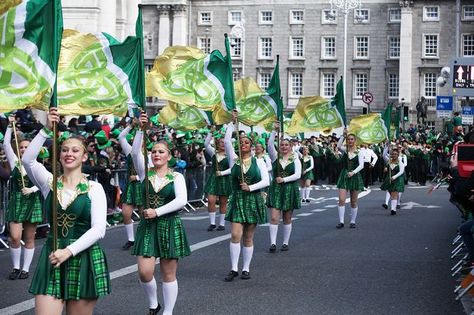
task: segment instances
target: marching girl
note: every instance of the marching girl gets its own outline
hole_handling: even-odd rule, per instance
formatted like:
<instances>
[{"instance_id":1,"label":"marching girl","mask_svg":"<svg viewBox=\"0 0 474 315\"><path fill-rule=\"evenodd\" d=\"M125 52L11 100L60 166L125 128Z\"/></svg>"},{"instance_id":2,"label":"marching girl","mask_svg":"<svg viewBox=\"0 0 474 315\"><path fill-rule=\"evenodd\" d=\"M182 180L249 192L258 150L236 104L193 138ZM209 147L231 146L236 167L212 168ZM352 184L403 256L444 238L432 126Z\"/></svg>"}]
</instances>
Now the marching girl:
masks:
<instances>
[{"instance_id":1,"label":"marching girl","mask_svg":"<svg viewBox=\"0 0 474 315\"><path fill-rule=\"evenodd\" d=\"M383 156L386 164L385 173L385 177L383 182L381 186L381 190L385 190L390 193L390 215L396 215L399 192L404 192L404 175L403 177L405 166L403 160L399 156L399 152L397 148L393 148L389 154L389 151L388 143L384 149Z\"/></svg>"},{"instance_id":2,"label":"marching girl","mask_svg":"<svg viewBox=\"0 0 474 315\"><path fill-rule=\"evenodd\" d=\"M356 228L356 220L358 209L358 192L364 189L362 177L360 171L363 169L364 163L362 154L357 150L356 143L356 138L354 134L347 135L347 129L344 129L343 136L339 139L337 147L343 154L342 158L343 168L340 174L336 185L338 189L339 197L338 208L339 218L339 222L335 228L342 229L344 226L345 202L347 193L348 191L350 195L351 211L350 228ZM346 139L347 147L343 145L344 139Z\"/></svg>"},{"instance_id":3,"label":"marching girl","mask_svg":"<svg viewBox=\"0 0 474 315\"><path fill-rule=\"evenodd\" d=\"M29 268L33 258L35 249L35 234L37 224L43 222L43 216L40 195L38 188L31 183L26 175L26 171L19 161L30 144L29 140L19 140L18 146L19 152L15 153L11 145L12 137L12 126L15 122L14 116L9 117L10 124L6 131L4 139L4 149L11 170L10 187L10 195L9 206L6 212L6 221L9 222L10 240L10 252L13 264L13 270L9 276L9 280L22 279L26 279L29 275ZM22 250L21 245L22 234L23 232L25 244L23 250L23 267L20 269L21 254Z\"/></svg>"},{"instance_id":4,"label":"marching girl","mask_svg":"<svg viewBox=\"0 0 474 315\"><path fill-rule=\"evenodd\" d=\"M205 149L212 159L212 163L210 175L205 186L205 191L208 195L208 207L210 222L210 226L208 227L208 231L213 231L216 227L216 205L217 199L219 200L220 220L217 229L219 231L225 230L225 213L226 215L228 197L231 193L230 172L229 161L225 154L225 150L224 139L220 138L215 138L215 150L210 144L213 132L215 127L213 125L205 140Z\"/></svg>"},{"instance_id":5,"label":"marching girl","mask_svg":"<svg viewBox=\"0 0 474 315\"><path fill-rule=\"evenodd\" d=\"M97 242L105 236L107 206L105 192L99 183L89 180L82 172L82 167L88 156L83 140L73 136L61 143L59 158L64 174L58 178L57 183L57 222L58 230L57 239L58 249L53 249L53 235L50 233L40 255L35 273L30 287L29 292L35 295L35 314L61 314L65 303L67 314L92 314L98 298L110 293L110 279L105 254ZM43 128L34 139L24 154L23 161L28 175L40 190L45 199L45 206L50 222L52 222L51 204L52 194L52 174L40 163L35 160L44 142L50 137L50 132ZM56 109L51 109L48 118L49 124L60 121Z\"/></svg>"},{"instance_id":6,"label":"marching girl","mask_svg":"<svg viewBox=\"0 0 474 315\"><path fill-rule=\"evenodd\" d=\"M403 149L400 145L398 146L399 158L403 165L404 169L406 169L407 165L407 156L403 153ZM385 203L381 206L388 210L389 201L391 200L391 193L388 191L386 191L386 194ZM402 191L398 191L398 195L396 209L400 209L401 199L404 189ZM405 183L407 174L406 176L405 170L403 173L404 183Z\"/></svg>"},{"instance_id":7,"label":"marching girl","mask_svg":"<svg viewBox=\"0 0 474 315\"><path fill-rule=\"evenodd\" d=\"M224 280L229 282L238 276L238 264L241 248L241 241L243 238L243 265L241 279L247 280L250 279L249 269L253 254L253 238L257 224L262 224L267 223L267 217L265 201L261 190L269 185L268 170L264 160L259 158L253 157L251 152L253 144L251 139L245 135L239 137L242 161L237 158L232 145L232 136L233 126L231 123L227 128L225 138L226 151L231 169L231 173L232 193L229 198L228 210L225 219L231 222L231 239L229 248L232 268ZM234 110L234 123L236 120L237 114ZM244 179L242 179L242 171L244 175Z\"/></svg>"},{"instance_id":8,"label":"marching girl","mask_svg":"<svg viewBox=\"0 0 474 315\"><path fill-rule=\"evenodd\" d=\"M279 148L280 159L274 145L275 137L276 132L274 130L269 138L268 147L268 151L273 164L273 179L270 185L267 204L271 209L271 217L269 229L270 237L270 246L269 251L273 254L276 250L276 242L278 230L278 226L281 215L283 218L283 243L280 249L282 251L287 251L292 228L292 216L293 210L301 208L301 202L298 190L298 180L301 176L301 162L292 149L290 141L286 139L281 139ZM280 130L278 121L275 125L275 130Z\"/></svg>"},{"instance_id":9,"label":"marching girl","mask_svg":"<svg viewBox=\"0 0 474 315\"><path fill-rule=\"evenodd\" d=\"M302 202L309 203L310 187L311 183L314 179L313 171L314 167L314 161L313 157L309 154L309 150L307 146L303 146L303 152L301 158L301 162L303 170L301 180L300 179L301 190L300 190Z\"/></svg>"},{"instance_id":10,"label":"marching girl","mask_svg":"<svg viewBox=\"0 0 474 315\"><path fill-rule=\"evenodd\" d=\"M268 172L269 176L269 180L271 177L272 167L272 163L270 158L265 152L265 148L263 144L261 143L257 143L256 142L254 152L255 150L255 157L259 159L263 159L266 165Z\"/></svg>"},{"instance_id":11,"label":"marching girl","mask_svg":"<svg viewBox=\"0 0 474 315\"><path fill-rule=\"evenodd\" d=\"M149 208L143 210L143 214L137 229L134 246L131 254L137 256L140 282L147 296L149 303L149 315L157 314L161 308L157 298L157 287L154 275L156 259L160 258L160 269L164 302L164 315L172 314L178 294L178 284L176 276L178 265L178 259L190 255L190 249L179 212L187 203L187 192L184 176L168 167L168 161L172 158L167 141L159 141L153 145L151 155L153 166L149 171L148 182L144 182L145 177L144 160L142 152L143 132L138 129L132 147L132 157L135 168L144 189L148 184L149 196ZM141 127L148 124L147 114L142 114L139 121Z\"/></svg>"}]
</instances>

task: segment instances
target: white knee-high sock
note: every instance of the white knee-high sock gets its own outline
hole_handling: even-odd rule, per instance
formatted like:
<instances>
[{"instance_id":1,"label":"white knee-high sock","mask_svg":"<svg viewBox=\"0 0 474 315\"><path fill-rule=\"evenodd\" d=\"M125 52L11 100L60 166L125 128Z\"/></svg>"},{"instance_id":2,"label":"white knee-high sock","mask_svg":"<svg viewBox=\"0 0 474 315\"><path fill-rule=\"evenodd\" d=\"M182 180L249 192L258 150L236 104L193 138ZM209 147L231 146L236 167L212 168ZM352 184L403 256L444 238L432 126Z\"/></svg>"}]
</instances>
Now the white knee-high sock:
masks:
<instances>
[{"instance_id":1,"label":"white knee-high sock","mask_svg":"<svg viewBox=\"0 0 474 315\"><path fill-rule=\"evenodd\" d=\"M340 223L344 223L344 222L345 206L346 205L342 206L338 206L338 210L339 218Z\"/></svg>"},{"instance_id":2,"label":"white knee-high sock","mask_svg":"<svg viewBox=\"0 0 474 315\"><path fill-rule=\"evenodd\" d=\"M223 214L221 213L219 218L220 220L220 221L219 225L221 226L225 226L225 214Z\"/></svg>"},{"instance_id":3,"label":"white knee-high sock","mask_svg":"<svg viewBox=\"0 0 474 315\"><path fill-rule=\"evenodd\" d=\"M292 223L288 224L283 224L283 244L284 244L288 245L292 229Z\"/></svg>"},{"instance_id":4,"label":"white knee-high sock","mask_svg":"<svg viewBox=\"0 0 474 315\"><path fill-rule=\"evenodd\" d=\"M305 187L301 187L300 190L300 195L301 199L305 199L305 195L306 189Z\"/></svg>"},{"instance_id":5,"label":"white knee-high sock","mask_svg":"<svg viewBox=\"0 0 474 315\"><path fill-rule=\"evenodd\" d=\"M21 250L21 246L17 248L10 247L10 251L13 267L15 269L20 269Z\"/></svg>"},{"instance_id":6,"label":"white knee-high sock","mask_svg":"<svg viewBox=\"0 0 474 315\"><path fill-rule=\"evenodd\" d=\"M391 208L389 209L396 211L397 202L396 198L395 200L391 200Z\"/></svg>"},{"instance_id":7,"label":"white knee-high sock","mask_svg":"<svg viewBox=\"0 0 474 315\"><path fill-rule=\"evenodd\" d=\"M140 283L145 292L146 295L149 303L149 308L154 309L158 307L157 291L157 287L155 277L154 279L154 276L152 280L148 282L144 282L140 281Z\"/></svg>"},{"instance_id":8,"label":"white knee-high sock","mask_svg":"<svg viewBox=\"0 0 474 315\"><path fill-rule=\"evenodd\" d=\"M163 315L172 315L178 294L178 283L176 279L175 281L169 282L163 282L162 284L162 288L164 304L164 308Z\"/></svg>"},{"instance_id":9,"label":"white knee-high sock","mask_svg":"<svg viewBox=\"0 0 474 315\"><path fill-rule=\"evenodd\" d=\"M128 241L133 242L134 242L134 228L133 223L129 223L131 224L125 224L125 227Z\"/></svg>"},{"instance_id":10,"label":"white knee-high sock","mask_svg":"<svg viewBox=\"0 0 474 315\"><path fill-rule=\"evenodd\" d=\"M305 195L305 199L309 199L310 192L310 188L308 187L306 187Z\"/></svg>"},{"instance_id":11,"label":"white knee-high sock","mask_svg":"<svg viewBox=\"0 0 474 315\"><path fill-rule=\"evenodd\" d=\"M211 225L215 225L216 217L216 212L209 212L210 223Z\"/></svg>"},{"instance_id":12,"label":"white knee-high sock","mask_svg":"<svg viewBox=\"0 0 474 315\"><path fill-rule=\"evenodd\" d=\"M270 237L270 241L271 245L274 244L276 244L277 235L278 231L278 224L270 224L269 227Z\"/></svg>"},{"instance_id":13,"label":"white knee-high sock","mask_svg":"<svg viewBox=\"0 0 474 315\"><path fill-rule=\"evenodd\" d=\"M355 224L357 216L358 208L359 207L354 207L356 208L351 208L351 218L350 223L354 223Z\"/></svg>"},{"instance_id":14,"label":"white knee-high sock","mask_svg":"<svg viewBox=\"0 0 474 315\"><path fill-rule=\"evenodd\" d=\"M398 194L397 205L400 205L401 204L401 200L402 192L399 192Z\"/></svg>"},{"instance_id":15,"label":"white knee-high sock","mask_svg":"<svg viewBox=\"0 0 474 315\"><path fill-rule=\"evenodd\" d=\"M246 247L244 245L243 250L243 267L242 271L249 271L249 267L252 259L253 254L254 246Z\"/></svg>"},{"instance_id":16,"label":"white knee-high sock","mask_svg":"<svg viewBox=\"0 0 474 315\"><path fill-rule=\"evenodd\" d=\"M230 242L230 254L232 269L234 271L238 271L238 264L241 248L241 247L240 243L236 243Z\"/></svg>"},{"instance_id":17,"label":"white knee-high sock","mask_svg":"<svg viewBox=\"0 0 474 315\"><path fill-rule=\"evenodd\" d=\"M24 250L23 264L22 270L28 272L29 272L29 268L31 264L34 255L35 249L35 248L30 249L26 248L22 249Z\"/></svg>"},{"instance_id":18,"label":"white knee-high sock","mask_svg":"<svg viewBox=\"0 0 474 315\"><path fill-rule=\"evenodd\" d=\"M391 194L387 191L386 193L385 202L386 205L389 205L390 195Z\"/></svg>"}]
</instances>

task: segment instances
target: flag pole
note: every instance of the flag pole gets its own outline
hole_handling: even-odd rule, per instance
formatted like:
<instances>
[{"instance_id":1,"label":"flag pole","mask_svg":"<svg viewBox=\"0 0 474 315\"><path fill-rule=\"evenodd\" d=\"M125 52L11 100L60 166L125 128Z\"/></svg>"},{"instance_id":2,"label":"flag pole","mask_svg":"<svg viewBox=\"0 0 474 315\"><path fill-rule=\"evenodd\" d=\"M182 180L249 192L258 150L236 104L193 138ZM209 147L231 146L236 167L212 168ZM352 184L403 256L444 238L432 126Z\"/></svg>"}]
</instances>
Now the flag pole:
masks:
<instances>
[{"instance_id":1,"label":"flag pole","mask_svg":"<svg viewBox=\"0 0 474 315\"><path fill-rule=\"evenodd\" d=\"M22 164L20 156L19 146L18 137L16 129L16 122L13 122L12 125L14 136L16 148L17 156L19 162L20 174L22 185L23 188L25 188L25 182L22 173Z\"/></svg>"},{"instance_id":2,"label":"flag pole","mask_svg":"<svg viewBox=\"0 0 474 315\"><path fill-rule=\"evenodd\" d=\"M239 159L241 164L240 167L242 180L242 184L245 183L244 173L243 168L243 164L241 148L240 139L240 133L239 126L238 113L236 110L236 117L235 128L237 135L237 141L238 147Z\"/></svg>"}]
</instances>

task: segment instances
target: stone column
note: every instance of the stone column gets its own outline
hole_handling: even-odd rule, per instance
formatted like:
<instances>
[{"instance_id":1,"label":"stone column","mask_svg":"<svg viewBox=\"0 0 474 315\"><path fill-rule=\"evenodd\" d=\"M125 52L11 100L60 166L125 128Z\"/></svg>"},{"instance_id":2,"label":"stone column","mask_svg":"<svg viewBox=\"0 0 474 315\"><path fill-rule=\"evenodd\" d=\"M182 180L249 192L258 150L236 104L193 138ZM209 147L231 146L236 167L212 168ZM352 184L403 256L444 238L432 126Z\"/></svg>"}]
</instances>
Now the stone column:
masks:
<instances>
[{"instance_id":1,"label":"stone column","mask_svg":"<svg viewBox=\"0 0 474 315\"><path fill-rule=\"evenodd\" d=\"M139 0L127 0L126 3L127 7L126 8L126 25L125 36L134 35L135 35L135 28L136 22L138 15L138 6L141 1ZM143 8L142 11L144 10Z\"/></svg>"},{"instance_id":2,"label":"stone column","mask_svg":"<svg viewBox=\"0 0 474 315\"><path fill-rule=\"evenodd\" d=\"M169 13L171 6L169 5L158 5L157 8L159 11L159 20L158 43L158 55L162 54L164 50L165 49L170 46L170 22Z\"/></svg>"},{"instance_id":3,"label":"stone column","mask_svg":"<svg viewBox=\"0 0 474 315\"><path fill-rule=\"evenodd\" d=\"M410 106L412 97L412 93L413 75L412 71L413 45L413 1L403 0L405 1L400 1L401 13L400 42L399 76L399 102L403 97L406 105Z\"/></svg>"},{"instance_id":4,"label":"stone column","mask_svg":"<svg viewBox=\"0 0 474 315\"><path fill-rule=\"evenodd\" d=\"M173 5L171 9L173 13L173 28L172 41L172 45L180 45L187 46L187 32L188 28L187 23L186 9L186 5Z\"/></svg>"},{"instance_id":5,"label":"stone column","mask_svg":"<svg viewBox=\"0 0 474 315\"><path fill-rule=\"evenodd\" d=\"M100 9L99 16L99 28L96 32L104 32L116 37L116 1L98 1L99 9Z\"/></svg>"}]
</instances>

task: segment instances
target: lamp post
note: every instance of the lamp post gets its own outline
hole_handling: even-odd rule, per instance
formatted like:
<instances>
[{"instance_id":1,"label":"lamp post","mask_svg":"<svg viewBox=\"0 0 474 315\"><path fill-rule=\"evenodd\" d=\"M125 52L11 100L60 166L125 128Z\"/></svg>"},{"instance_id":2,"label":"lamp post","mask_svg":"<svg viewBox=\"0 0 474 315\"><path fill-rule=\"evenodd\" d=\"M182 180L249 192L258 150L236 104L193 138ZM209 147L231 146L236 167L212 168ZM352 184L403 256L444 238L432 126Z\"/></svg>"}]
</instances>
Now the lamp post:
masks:
<instances>
[{"instance_id":1,"label":"lamp post","mask_svg":"<svg viewBox=\"0 0 474 315\"><path fill-rule=\"evenodd\" d=\"M241 66L242 71L241 72L241 77L244 77L245 69L245 29L244 24L245 26L245 20L242 19L242 21L236 23L232 28L230 34L231 39L240 39L241 43L240 50L242 63Z\"/></svg>"}]
</instances>

